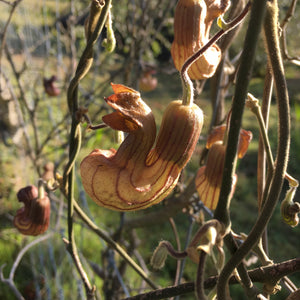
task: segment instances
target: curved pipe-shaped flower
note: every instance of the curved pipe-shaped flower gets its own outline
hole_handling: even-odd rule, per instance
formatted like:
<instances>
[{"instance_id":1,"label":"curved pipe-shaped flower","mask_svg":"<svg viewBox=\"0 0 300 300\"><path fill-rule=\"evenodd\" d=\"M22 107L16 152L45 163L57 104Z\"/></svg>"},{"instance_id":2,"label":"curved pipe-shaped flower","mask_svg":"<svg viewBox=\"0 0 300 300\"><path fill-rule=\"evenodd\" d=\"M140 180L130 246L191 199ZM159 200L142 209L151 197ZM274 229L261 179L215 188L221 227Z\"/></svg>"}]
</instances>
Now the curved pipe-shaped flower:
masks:
<instances>
[{"instance_id":1,"label":"curved pipe-shaped flower","mask_svg":"<svg viewBox=\"0 0 300 300\"><path fill-rule=\"evenodd\" d=\"M202 47L209 41L209 33L213 20L217 17L225 13L229 6L230 2L229 0L179 0L175 10L174 25L174 40L171 47L171 53L176 69L180 71L185 61ZM203 55L198 58L191 66L188 72L190 78L199 80L212 77L221 59L221 50L215 43L205 51Z\"/></svg>"},{"instance_id":2,"label":"curved pipe-shaped flower","mask_svg":"<svg viewBox=\"0 0 300 300\"><path fill-rule=\"evenodd\" d=\"M21 233L25 235L30 235L35 236L44 233L48 228L50 220L50 200L45 192L39 199L38 188L32 185L23 188L17 193L17 197L19 201L24 203L24 207L18 210L16 215L13 221L14 225L19 231Z\"/></svg>"},{"instance_id":3,"label":"curved pipe-shaped flower","mask_svg":"<svg viewBox=\"0 0 300 300\"><path fill-rule=\"evenodd\" d=\"M202 110L196 105L186 106L180 101L174 101L169 104L164 114L162 124L158 136L155 148L151 150L156 136L156 129L154 117L151 110L142 100L139 93L122 85L111 84L115 93L104 100L116 111L103 117L103 121L113 129L121 130L129 134L117 150L103 150L97 149L91 152L81 163L80 167L83 186L87 193L98 205L115 210L126 211L142 209L160 202L170 193L177 183L180 173L189 160L195 147L201 131L203 122Z\"/></svg>"},{"instance_id":4,"label":"curved pipe-shaped flower","mask_svg":"<svg viewBox=\"0 0 300 300\"><path fill-rule=\"evenodd\" d=\"M213 129L207 140L206 146L209 150L207 159L206 166L201 167L198 171L195 182L197 191L203 204L210 209L215 209L217 205L219 198L222 181L224 164L226 148L226 144L222 141L226 133L226 125L221 125ZM245 154L248 148L250 142L252 138L252 133L243 129L240 130L238 149L237 154L237 158L242 158ZM230 196L230 198L232 197L234 192L237 180L237 175L234 173Z\"/></svg>"},{"instance_id":5,"label":"curved pipe-shaped flower","mask_svg":"<svg viewBox=\"0 0 300 300\"><path fill-rule=\"evenodd\" d=\"M201 167L198 171L195 182L196 186L200 199L207 208L211 209L215 209L217 205L220 193L222 181L223 172L226 147L221 141L218 141L213 144L209 150L207 160L206 166ZM236 173L233 178L233 182L230 197L232 196L234 191L237 179Z\"/></svg>"}]
</instances>

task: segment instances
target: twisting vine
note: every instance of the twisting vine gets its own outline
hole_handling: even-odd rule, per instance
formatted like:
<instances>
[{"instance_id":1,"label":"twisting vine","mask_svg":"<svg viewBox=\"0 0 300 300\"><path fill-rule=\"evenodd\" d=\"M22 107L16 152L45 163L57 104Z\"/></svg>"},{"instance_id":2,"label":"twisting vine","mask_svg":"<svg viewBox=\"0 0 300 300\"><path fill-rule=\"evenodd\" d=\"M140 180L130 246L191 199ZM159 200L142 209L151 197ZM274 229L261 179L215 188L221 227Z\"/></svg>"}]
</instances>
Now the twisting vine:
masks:
<instances>
[{"instance_id":1,"label":"twisting vine","mask_svg":"<svg viewBox=\"0 0 300 300\"><path fill-rule=\"evenodd\" d=\"M268 56L272 69L276 91L279 118L278 131L278 147L275 167L273 176L270 187L266 187L269 191L266 201L257 220L248 237L243 244L239 247L234 256L231 257L221 272L218 285L218 298L222 299L226 299L225 288L229 278L235 268L258 241L262 234L272 215L278 200L286 170L288 158L290 137L289 104L289 100L287 90L281 55L279 47L278 30L278 11L277 0L272 1L268 1L266 5L266 14L264 24L265 38L266 40ZM262 6L262 2L258 1Z\"/></svg>"},{"instance_id":2,"label":"twisting vine","mask_svg":"<svg viewBox=\"0 0 300 300\"><path fill-rule=\"evenodd\" d=\"M67 248L73 260L85 287L86 293L88 299L94 299L95 297L94 293L95 289L90 283L87 275L81 263L78 255L74 237L73 226L74 202L74 167L75 161L80 149L81 141L80 119L78 115L79 104L78 103L78 87L80 80L84 78L91 66L93 59L93 47L97 40L104 26L111 3L110 0L103 2L95 0L91 2L91 10L89 23L95 25L92 28L93 32L87 36L88 39L87 44L79 61L74 78L71 81L68 89L67 98L69 110L72 118L69 145L69 160L65 169L63 180L65 192L68 200L68 235Z\"/></svg>"}]
</instances>

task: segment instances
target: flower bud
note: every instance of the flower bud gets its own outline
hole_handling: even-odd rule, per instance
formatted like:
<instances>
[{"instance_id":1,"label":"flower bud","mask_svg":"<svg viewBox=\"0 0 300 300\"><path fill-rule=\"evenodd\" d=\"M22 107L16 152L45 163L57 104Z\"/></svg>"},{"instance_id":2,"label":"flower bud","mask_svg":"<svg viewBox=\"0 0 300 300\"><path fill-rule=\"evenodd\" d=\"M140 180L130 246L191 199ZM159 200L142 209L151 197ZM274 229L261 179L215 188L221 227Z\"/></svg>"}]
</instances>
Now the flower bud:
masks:
<instances>
[{"instance_id":1,"label":"flower bud","mask_svg":"<svg viewBox=\"0 0 300 300\"><path fill-rule=\"evenodd\" d=\"M106 21L106 33L107 37L103 40L102 45L106 50L109 53L113 52L116 46L116 41L114 33L112 26L112 21L111 10L110 8Z\"/></svg>"},{"instance_id":2,"label":"flower bud","mask_svg":"<svg viewBox=\"0 0 300 300\"><path fill-rule=\"evenodd\" d=\"M54 177L54 167L55 167L53 163L51 162L47 162L43 167L44 173L42 175L42 179L46 181L52 180Z\"/></svg>"},{"instance_id":3,"label":"flower bud","mask_svg":"<svg viewBox=\"0 0 300 300\"><path fill-rule=\"evenodd\" d=\"M300 211L300 203L298 202L293 202L293 200L297 188L292 186L291 186L289 190L288 190L284 200L282 201L281 206L281 214L285 223L293 227L297 226L299 222L299 217L298 215Z\"/></svg>"},{"instance_id":4,"label":"flower bud","mask_svg":"<svg viewBox=\"0 0 300 300\"><path fill-rule=\"evenodd\" d=\"M42 192L39 197L38 189L32 185L21 189L17 192L17 197L19 201L24 203L24 207L18 210L16 215L13 221L14 225L19 231L21 233L25 235L30 235L35 236L44 233L48 228L50 220L50 200L46 193Z\"/></svg>"},{"instance_id":5,"label":"flower bud","mask_svg":"<svg viewBox=\"0 0 300 300\"><path fill-rule=\"evenodd\" d=\"M163 268L165 264L165 260L167 259L168 254L168 250L166 246L165 245L165 241L161 241L155 250L151 258L150 265L155 269L159 269Z\"/></svg>"},{"instance_id":6,"label":"flower bud","mask_svg":"<svg viewBox=\"0 0 300 300\"><path fill-rule=\"evenodd\" d=\"M187 256L187 252L186 251L180 252L175 250L169 241L161 241L155 250L151 259L151 265L152 265L154 269L160 269L164 266L165 262L166 259L168 255L176 259L182 259L186 257Z\"/></svg>"}]
</instances>

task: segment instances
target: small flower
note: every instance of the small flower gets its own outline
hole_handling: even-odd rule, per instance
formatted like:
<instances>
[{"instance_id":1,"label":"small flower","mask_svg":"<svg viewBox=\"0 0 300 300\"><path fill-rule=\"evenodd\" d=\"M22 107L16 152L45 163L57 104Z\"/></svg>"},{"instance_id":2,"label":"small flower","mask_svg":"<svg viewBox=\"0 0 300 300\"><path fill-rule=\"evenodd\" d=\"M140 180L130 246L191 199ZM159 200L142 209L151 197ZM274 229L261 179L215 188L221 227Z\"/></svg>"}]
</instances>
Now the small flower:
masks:
<instances>
[{"instance_id":1,"label":"small flower","mask_svg":"<svg viewBox=\"0 0 300 300\"><path fill-rule=\"evenodd\" d=\"M162 201L174 188L182 170L189 160L194 150L202 128L203 116L201 109L195 104L190 106L182 105L182 100L174 101L169 104L164 114L162 124L157 139L156 146L152 149L156 135L156 127L154 117L151 110L141 98L138 92L122 85L112 84L114 94L104 100L116 110L112 113L103 117L103 122L115 130L119 130L129 133L118 149L106 150L95 149L82 161L80 166L82 181L84 188L91 198L99 205L115 210L126 211L142 209Z\"/></svg>"},{"instance_id":2,"label":"small flower","mask_svg":"<svg viewBox=\"0 0 300 300\"><path fill-rule=\"evenodd\" d=\"M188 254L187 251L179 251L175 250L171 243L167 241L161 241L153 253L150 263L153 268L157 270L163 268L168 255L169 255L178 260L186 258Z\"/></svg>"},{"instance_id":3,"label":"small flower","mask_svg":"<svg viewBox=\"0 0 300 300\"><path fill-rule=\"evenodd\" d=\"M25 235L30 235L35 236L44 233L48 228L50 220L50 200L45 192L43 192L39 195L37 186L30 185L19 190L17 194L18 201L24 203L24 207L18 210L13 222L15 227L19 230L19 232Z\"/></svg>"},{"instance_id":4,"label":"small flower","mask_svg":"<svg viewBox=\"0 0 300 300\"><path fill-rule=\"evenodd\" d=\"M225 157L226 151L226 146L223 142L224 137L226 130L226 126L222 125L214 129L208 138L206 147L209 149L206 166L201 167L198 171L195 182L197 190L201 200L207 208L214 210L216 208L219 198L222 181L224 164ZM238 158L242 158L245 154L248 148L248 146L252 138L252 133L248 131L242 129L240 133L238 149ZM237 176L238 175L234 174L232 182L230 197L231 198L234 192L237 180Z\"/></svg>"},{"instance_id":5,"label":"small flower","mask_svg":"<svg viewBox=\"0 0 300 300\"><path fill-rule=\"evenodd\" d=\"M55 167L53 163L51 162L47 162L43 167L44 173L42 175L42 179L47 182L48 181L53 179L54 177L54 169Z\"/></svg>"},{"instance_id":6,"label":"small flower","mask_svg":"<svg viewBox=\"0 0 300 300\"><path fill-rule=\"evenodd\" d=\"M174 25L174 40L171 49L171 53L176 69L180 71L185 61L202 47L209 41L209 33L213 20L224 13L228 9L230 2L229 0L216 1L214 0L179 0L175 10ZM188 72L190 79L202 79L209 78L213 76L221 59L221 49L215 44L207 49L202 56L193 63Z\"/></svg>"},{"instance_id":7,"label":"small flower","mask_svg":"<svg viewBox=\"0 0 300 300\"><path fill-rule=\"evenodd\" d=\"M297 226L299 222L299 218L298 214L300 213L300 204L299 202L295 202L293 201L297 188L297 186L290 186L290 188L287 192L285 197L281 204L281 214L283 219L285 223L293 227Z\"/></svg>"},{"instance_id":8,"label":"small flower","mask_svg":"<svg viewBox=\"0 0 300 300\"><path fill-rule=\"evenodd\" d=\"M59 95L60 93L60 89L55 85L55 81L57 81L57 77L54 75L49 78L50 79L45 78L43 79L43 83L45 91L50 97L54 97Z\"/></svg>"},{"instance_id":9,"label":"small flower","mask_svg":"<svg viewBox=\"0 0 300 300\"><path fill-rule=\"evenodd\" d=\"M196 233L188 246L186 250L188 257L194 262L198 264L199 262L199 251L203 251L209 255L212 255L212 250L215 245L219 249L222 247L223 243L224 229L220 222L214 219L212 219L203 224Z\"/></svg>"},{"instance_id":10,"label":"small flower","mask_svg":"<svg viewBox=\"0 0 300 300\"><path fill-rule=\"evenodd\" d=\"M153 70L149 70L151 71L146 71L142 73L141 77L139 80L139 89L142 91L146 92L154 90L157 86L157 78L153 77L153 74L156 72Z\"/></svg>"}]
</instances>

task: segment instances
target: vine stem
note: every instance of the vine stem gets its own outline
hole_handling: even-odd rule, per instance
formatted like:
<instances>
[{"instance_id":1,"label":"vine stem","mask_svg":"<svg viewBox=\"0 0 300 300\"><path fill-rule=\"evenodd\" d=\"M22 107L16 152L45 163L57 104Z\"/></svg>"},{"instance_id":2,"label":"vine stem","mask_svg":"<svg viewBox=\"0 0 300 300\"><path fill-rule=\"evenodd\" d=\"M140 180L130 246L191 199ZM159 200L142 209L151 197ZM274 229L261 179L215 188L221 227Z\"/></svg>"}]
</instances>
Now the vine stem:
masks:
<instances>
[{"instance_id":1,"label":"vine stem","mask_svg":"<svg viewBox=\"0 0 300 300\"><path fill-rule=\"evenodd\" d=\"M198 300L207 300L207 298L204 292L204 279L205 263L207 255L207 253L201 250L200 253L199 258L199 262L197 272L197 278L195 284L195 289L196 295Z\"/></svg>"},{"instance_id":2,"label":"vine stem","mask_svg":"<svg viewBox=\"0 0 300 300\"><path fill-rule=\"evenodd\" d=\"M278 147L275 167L271 184L269 188L269 192L266 201L256 222L246 240L238 249L234 255L229 260L223 269L220 275L217 290L219 299L226 299L225 287L234 269L257 243L270 219L277 203L282 186L287 166L290 137L289 102L286 83L282 61L279 45L278 32L278 11L277 0L264 2L262 1L254 1L259 5L255 5L256 9L260 4L266 6L266 15L264 25L265 36L269 61L271 66L276 90L279 119L278 130ZM257 14L256 21L257 23Z\"/></svg>"},{"instance_id":3,"label":"vine stem","mask_svg":"<svg viewBox=\"0 0 300 300\"><path fill-rule=\"evenodd\" d=\"M267 128L262 114L261 108L259 105L259 101L253 95L249 94L248 95L247 104L256 117L258 121L263 144L266 152L267 161L268 165L271 170L272 173L274 169L274 161L268 136L267 132ZM300 185L299 184L298 180L297 180L287 173L285 173L285 179L288 180L290 186L296 188Z\"/></svg>"},{"instance_id":4,"label":"vine stem","mask_svg":"<svg viewBox=\"0 0 300 300\"><path fill-rule=\"evenodd\" d=\"M252 4L251 14L244 44L244 49L241 57L241 61L237 75L236 87L233 99L231 116L230 121L230 126L228 134L228 141L226 150L222 184L221 186L220 197L214 215L214 217L224 224L229 231L231 223L229 215L229 209L230 201L229 197L231 190L233 176L235 172L236 156L240 130L241 126L244 107L253 66L257 43L263 20L264 13L267 0L259 1L261 0L254 0Z\"/></svg>"},{"instance_id":5,"label":"vine stem","mask_svg":"<svg viewBox=\"0 0 300 300\"><path fill-rule=\"evenodd\" d=\"M73 201L74 197L74 187L75 161L80 150L81 142L81 136L80 121L76 116L78 109L78 87L80 80L88 73L93 61L93 47L97 40L104 26L107 15L111 5L111 0L101 2L97 0L92 0L90 11L91 22L97 23L93 29L92 33L89 32L87 44L81 56L74 76L69 85L67 96L67 100L69 109L72 119L69 144L69 160L65 169L63 179L64 192L67 194L68 206L68 241L65 241L67 245L67 249L71 256L78 271L85 288L87 299L95 299L95 287L92 287L90 283L87 275L81 263L78 253L74 237L73 225L74 203Z\"/></svg>"},{"instance_id":6,"label":"vine stem","mask_svg":"<svg viewBox=\"0 0 300 300\"><path fill-rule=\"evenodd\" d=\"M300 271L300 258L294 258L294 259L275 264L268 266L259 267L249 271L249 275L251 279L255 282L265 283L270 282L276 282L284 277ZM189 294L194 292L195 288L195 282L188 282L179 285L167 287L165 288L153 291L152 291L127 298L123 300L143 300L164 299L168 299L173 296ZM204 289L210 289L214 288L218 280L218 276L208 277L204 282ZM240 283L235 275L231 275L229 282L230 285Z\"/></svg>"},{"instance_id":7,"label":"vine stem","mask_svg":"<svg viewBox=\"0 0 300 300\"><path fill-rule=\"evenodd\" d=\"M181 69L180 74L182 83L183 91L183 105L193 105L194 95L193 84L191 80L188 75L188 71L191 66L200 56L204 54L205 51L219 40L223 36L232 30L242 22L246 16L251 6L251 0L246 5L242 11L235 19L228 23L222 23L222 29L215 34L206 44L186 60Z\"/></svg>"}]
</instances>

